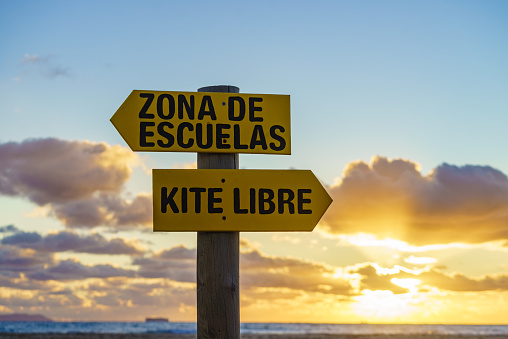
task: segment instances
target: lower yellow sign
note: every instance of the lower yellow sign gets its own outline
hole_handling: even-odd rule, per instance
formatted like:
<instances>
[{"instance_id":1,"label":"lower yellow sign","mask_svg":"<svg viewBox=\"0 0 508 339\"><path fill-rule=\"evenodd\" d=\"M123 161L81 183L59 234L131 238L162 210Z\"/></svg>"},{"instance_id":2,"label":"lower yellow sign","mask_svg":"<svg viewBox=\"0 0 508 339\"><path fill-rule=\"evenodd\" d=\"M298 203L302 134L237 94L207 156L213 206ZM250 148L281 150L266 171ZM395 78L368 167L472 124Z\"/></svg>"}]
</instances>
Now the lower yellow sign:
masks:
<instances>
[{"instance_id":1,"label":"lower yellow sign","mask_svg":"<svg viewBox=\"0 0 508 339\"><path fill-rule=\"evenodd\" d=\"M217 169L185 170L153 169L153 230L165 232L204 231L312 231L332 201L325 189L310 170L223 170Z\"/></svg>"}]
</instances>

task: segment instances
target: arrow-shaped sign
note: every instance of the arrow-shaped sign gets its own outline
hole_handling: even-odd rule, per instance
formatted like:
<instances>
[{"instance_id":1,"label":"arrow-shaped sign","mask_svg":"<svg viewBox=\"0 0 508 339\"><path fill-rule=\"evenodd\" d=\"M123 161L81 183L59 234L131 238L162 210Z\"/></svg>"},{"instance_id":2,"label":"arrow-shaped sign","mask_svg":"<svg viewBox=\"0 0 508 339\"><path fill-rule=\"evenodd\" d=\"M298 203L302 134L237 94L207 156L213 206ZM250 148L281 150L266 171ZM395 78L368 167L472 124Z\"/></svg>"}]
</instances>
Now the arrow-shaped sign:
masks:
<instances>
[{"instance_id":1,"label":"arrow-shaped sign","mask_svg":"<svg viewBox=\"0 0 508 339\"><path fill-rule=\"evenodd\" d=\"M175 170L153 169L153 231L312 231L332 201L325 189L310 170L215 170L211 169L201 170Z\"/></svg>"},{"instance_id":2,"label":"arrow-shaped sign","mask_svg":"<svg viewBox=\"0 0 508 339\"><path fill-rule=\"evenodd\" d=\"M290 111L290 95L189 92L147 91L133 90L110 120L133 151L196 152L231 153L287 154L291 154Z\"/></svg>"}]
</instances>

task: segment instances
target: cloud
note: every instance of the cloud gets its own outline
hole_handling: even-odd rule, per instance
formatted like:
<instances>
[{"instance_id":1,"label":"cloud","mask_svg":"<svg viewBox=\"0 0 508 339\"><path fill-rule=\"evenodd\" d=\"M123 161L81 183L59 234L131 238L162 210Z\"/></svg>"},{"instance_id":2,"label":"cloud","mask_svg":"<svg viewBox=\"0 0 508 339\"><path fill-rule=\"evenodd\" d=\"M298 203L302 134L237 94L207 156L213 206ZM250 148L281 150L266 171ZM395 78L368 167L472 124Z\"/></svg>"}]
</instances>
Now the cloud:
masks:
<instances>
[{"instance_id":1,"label":"cloud","mask_svg":"<svg viewBox=\"0 0 508 339\"><path fill-rule=\"evenodd\" d=\"M16 312L28 308L41 311L57 319L97 320L98 314L116 320L141 320L143 315L162 314L169 312L176 315L184 311L188 313L187 319L195 316L195 284L176 282L168 278L143 278L138 271L107 264L91 265L72 259L59 261L56 256L44 251L58 249L65 249L73 244L66 245L57 240L55 245L47 246L52 241L50 236L40 238L31 233L18 230L7 236L9 244L0 244L0 304L9 311ZM165 261L171 261L177 266L186 267L195 277L195 251L179 246L153 254L153 258L160 258ZM54 236L70 236L71 241L78 241L77 247L91 237L77 237L69 232L60 232ZM36 250L16 247L12 244L21 245L23 244L38 248ZM117 313L119 318L112 318Z\"/></svg>"},{"instance_id":2,"label":"cloud","mask_svg":"<svg viewBox=\"0 0 508 339\"><path fill-rule=\"evenodd\" d=\"M195 315L195 290L196 250L181 245L162 251L133 258L133 268L122 268L110 264L90 265L74 260L58 260L50 253L39 250L21 248L8 244L2 244L0 248L0 304L12 310L18 310L29 307L34 310L44 310L50 316L57 319L97 319L98 314L110 320L139 320L139 314L167 314L169 309L175 317L185 315L186 319L192 319ZM420 269L410 269L400 266L384 268L372 263L365 263L350 267L340 267L304 260L266 255L245 242L244 250L241 254L241 303L245 312L289 312L301 308L303 313L312 312L341 303L345 307L370 291L392 293L397 296L418 296L419 300L444 292L450 291L455 293L508 290L508 274L493 274L474 278L458 273L446 273L435 267L428 266ZM13 235L25 233L17 230Z\"/></svg>"},{"instance_id":3,"label":"cloud","mask_svg":"<svg viewBox=\"0 0 508 339\"><path fill-rule=\"evenodd\" d=\"M153 257L168 260L195 261L197 254L196 249L187 249L184 245L180 245L167 250L162 251L158 253Z\"/></svg>"},{"instance_id":4,"label":"cloud","mask_svg":"<svg viewBox=\"0 0 508 339\"><path fill-rule=\"evenodd\" d=\"M50 78L54 78L59 77L61 76L64 77L68 77L71 75L69 69L61 66L52 66L50 67L41 73L46 77Z\"/></svg>"},{"instance_id":5,"label":"cloud","mask_svg":"<svg viewBox=\"0 0 508 339\"><path fill-rule=\"evenodd\" d=\"M151 224L152 213L151 197L143 193L139 194L130 202L121 196L124 185L131 175L132 168L140 164L139 156L124 147L86 141L69 141L50 138L48 139L33 139L18 143L13 142L0 144L0 194L23 197L40 206L48 206L52 214L68 226L89 228L97 226L135 226Z\"/></svg>"},{"instance_id":6,"label":"cloud","mask_svg":"<svg viewBox=\"0 0 508 339\"><path fill-rule=\"evenodd\" d=\"M119 277L106 279L91 279L84 282L72 282L72 288L65 287L66 283L59 283L48 281L32 281L46 285L54 284L51 288L29 291L21 291L7 287L0 294L0 305L8 307L11 312L22 312L28 309L32 312L45 314L56 320L65 321L73 320L84 321L96 321L100 320L119 321L143 321L145 316L164 316L171 315L171 320L178 321L182 313L182 306L189 309L187 319L192 319L196 312L195 307L196 301L195 286L185 286L160 279L154 280L148 280L140 278L130 278Z\"/></svg>"},{"instance_id":7,"label":"cloud","mask_svg":"<svg viewBox=\"0 0 508 339\"><path fill-rule=\"evenodd\" d=\"M109 264L93 265L95 266L84 265L75 260L70 259L61 261L56 265L34 272L27 274L27 278L37 280L50 280L63 281L80 280L92 278L100 278L105 279L115 277L133 277L137 274L131 270L122 269Z\"/></svg>"},{"instance_id":8,"label":"cloud","mask_svg":"<svg viewBox=\"0 0 508 339\"><path fill-rule=\"evenodd\" d=\"M348 295L352 294L352 288L346 280L335 277L336 272L334 267L316 263L308 262L297 259L272 257L264 255L256 249L241 251L240 256L241 289L248 289L261 287L282 288L304 291ZM139 275L146 278L169 278L176 281L196 283L196 250L180 246L156 253L150 257L134 258L133 265L139 266Z\"/></svg>"},{"instance_id":9,"label":"cloud","mask_svg":"<svg viewBox=\"0 0 508 339\"><path fill-rule=\"evenodd\" d=\"M0 144L0 193L13 196L22 196L39 205L50 203L61 203L90 197L97 192L118 192L131 174L131 168L137 159L136 155L127 149L119 146L110 146L105 143L96 143L85 141L69 141L50 138L48 139L33 139L18 143L13 142Z\"/></svg>"},{"instance_id":10,"label":"cloud","mask_svg":"<svg viewBox=\"0 0 508 339\"><path fill-rule=\"evenodd\" d=\"M375 264L358 265L355 269L350 269L350 273L355 273L360 275L360 290L388 290L396 294L407 293L409 289L398 286L396 282L412 279L411 280L417 279L420 283L416 284L421 292L426 292L434 288L441 290L460 292L501 291L508 291L508 274L496 274L486 275L476 278L468 277L460 273L446 273L434 267L429 267L419 270L412 270L399 266L389 269L384 269Z\"/></svg>"},{"instance_id":11,"label":"cloud","mask_svg":"<svg viewBox=\"0 0 508 339\"><path fill-rule=\"evenodd\" d=\"M10 309L21 313L27 309L32 310L36 308L44 311L58 307L71 307L69 306L79 307L83 306L83 299L74 294L66 295L52 295L48 293L42 293L30 292L28 293L20 293L8 295L7 293L0 295L0 305L4 305ZM44 308L40 306L44 304Z\"/></svg>"},{"instance_id":12,"label":"cloud","mask_svg":"<svg viewBox=\"0 0 508 339\"><path fill-rule=\"evenodd\" d=\"M328 265L289 258L272 257L264 255L256 249L251 251L242 253L240 259L241 283L241 288L256 288L260 287L277 288L283 288L301 291L343 295L349 295L353 294L353 289L348 280L336 275L336 268Z\"/></svg>"},{"instance_id":13,"label":"cloud","mask_svg":"<svg viewBox=\"0 0 508 339\"><path fill-rule=\"evenodd\" d=\"M26 285L30 280L35 281L71 281L82 280L92 278L99 278L104 279L116 277L132 277L136 276L136 272L131 270L119 268L109 264L97 265L84 265L75 260L70 259L61 261L57 260L54 254L42 251L36 251L32 249L23 249L11 245L3 244L0 250L0 281L5 280L1 286L9 286Z\"/></svg>"},{"instance_id":14,"label":"cloud","mask_svg":"<svg viewBox=\"0 0 508 339\"><path fill-rule=\"evenodd\" d=\"M436 287L443 290L466 292L491 291L508 291L508 274L495 274L487 275L477 278L468 277L460 273L447 274L437 269L432 269L427 271L426 271L417 276L422 282L424 284Z\"/></svg>"},{"instance_id":15,"label":"cloud","mask_svg":"<svg viewBox=\"0 0 508 339\"><path fill-rule=\"evenodd\" d=\"M7 245L2 245L0 249L0 275L14 277L19 277L19 273L28 273L43 270L45 266L55 263L55 255L48 253L37 253L36 251L29 249L23 249Z\"/></svg>"},{"instance_id":16,"label":"cloud","mask_svg":"<svg viewBox=\"0 0 508 339\"><path fill-rule=\"evenodd\" d=\"M23 291L35 291L44 292L52 289L54 284L48 283L46 282L27 279L21 276L22 275L12 276L6 275L2 273L0 276L0 293L2 288L9 288L14 290ZM0 305L2 305L1 301Z\"/></svg>"},{"instance_id":17,"label":"cloud","mask_svg":"<svg viewBox=\"0 0 508 339\"><path fill-rule=\"evenodd\" d=\"M11 233L19 231L19 229L12 225L6 225L8 226L4 226L0 227L0 233Z\"/></svg>"},{"instance_id":18,"label":"cloud","mask_svg":"<svg viewBox=\"0 0 508 339\"><path fill-rule=\"evenodd\" d=\"M42 57L41 57L37 55L31 55L27 53L27 54L24 55L24 60L23 58L22 64L39 63L45 63L49 62L49 61L52 56L53 55L49 55Z\"/></svg>"},{"instance_id":19,"label":"cloud","mask_svg":"<svg viewBox=\"0 0 508 339\"><path fill-rule=\"evenodd\" d=\"M383 274L378 272L378 267L370 264L365 265L361 265L354 270L349 273L354 273L360 275L360 281L359 290L370 290L374 291L381 290L388 290L396 294L408 293L408 289L400 287L400 286L393 283L392 280L394 277L400 279L399 273L401 269L396 269L397 274Z\"/></svg>"},{"instance_id":20,"label":"cloud","mask_svg":"<svg viewBox=\"0 0 508 339\"><path fill-rule=\"evenodd\" d=\"M140 248L137 242L128 242L121 238L116 238L108 240L99 234L93 234L86 236L79 235L73 232L66 231L50 234L44 237L35 232L25 232L19 231L14 234L3 238L0 243L3 245L9 245L16 246L20 248L27 248L35 250L39 252L64 252L69 251L79 253L106 254L113 255L118 255L122 254L129 255L140 255L144 253L144 249Z\"/></svg>"},{"instance_id":21,"label":"cloud","mask_svg":"<svg viewBox=\"0 0 508 339\"><path fill-rule=\"evenodd\" d=\"M167 278L181 282L188 282L195 283L196 279L196 249L189 249L182 245L156 253L150 257L139 258L135 258L132 264L139 266L139 275L146 278Z\"/></svg>"},{"instance_id":22,"label":"cloud","mask_svg":"<svg viewBox=\"0 0 508 339\"><path fill-rule=\"evenodd\" d=\"M16 245L20 244L25 245L25 246L19 246L21 247L25 247L26 245L31 245L35 243L40 243L42 239L41 235L35 232L17 232L16 234L8 236L2 239L1 243L4 245L8 244L9 245Z\"/></svg>"},{"instance_id":23,"label":"cloud","mask_svg":"<svg viewBox=\"0 0 508 339\"><path fill-rule=\"evenodd\" d=\"M82 280L92 278L98 278L105 279L117 277L135 277L137 273L132 270L120 268L109 264L95 265L88 265L82 264L74 259L59 261L55 255L50 252L21 248L8 244L2 244L0 251L0 281L4 280L2 286L10 286L14 287L20 285L27 284L30 280L47 281L51 280L56 281L71 281Z\"/></svg>"},{"instance_id":24,"label":"cloud","mask_svg":"<svg viewBox=\"0 0 508 339\"><path fill-rule=\"evenodd\" d=\"M24 77L32 70L36 70L43 76L51 79L59 77L68 77L72 75L69 68L53 64L54 56L51 54L44 56L39 56L35 54L31 55L29 54L25 54L23 59L20 64L23 65L25 70L23 76L17 77L15 78L18 82L23 80Z\"/></svg>"},{"instance_id":25,"label":"cloud","mask_svg":"<svg viewBox=\"0 0 508 339\"><path fill-rule=\"evenodd\" d=\"M94 297L94 302L100 305L105 305L111 307L127 305L131 307L141 307L145 306L153 308L158 307L162 307L166 308L178 306L182 303L193 306L196 304L195 286L179 286L167 281L161 280L156 280L155 282L139 281L136 279L131 279L130 283L119 288L113 284L108 284L101 286L97 290L102 291L99 295Z\"/></svg>"},{"instance_id":26,"label":"cloud","mask_svg":"<svg viewBox=\"0 0 508 339\"><path fill-rule=\"evenodd\" d=\"M456 166L445 164L440 165L427 175L422 174L417 164L408 160L398 159L393 160L377 156L368 164L362 161L350 163L346 168L341 182L328 190L334 201L324 217L320 229L331 234L371 233L381 238L389 238L401 240L414 245L441 244L458 242L477 243L508 239L508 180L505 174L491 167L474 165Z\"/></svg>"},{"instance_id":27,"label":"cloud","mask_svg":"<svg viewBox=\"0 0 508 339\"><path fill-rule=\"evenodd\" d=\"M54 215L63 222L65 226L83 228L92 228L99 225L116 226L127 226L148 225L152 225L152 199L150 195L143 193L138 194L132 201L128 201L114 193L99 193L87 199L72 201L62 204L52 204Z\"/></svg>"}]
</instances>

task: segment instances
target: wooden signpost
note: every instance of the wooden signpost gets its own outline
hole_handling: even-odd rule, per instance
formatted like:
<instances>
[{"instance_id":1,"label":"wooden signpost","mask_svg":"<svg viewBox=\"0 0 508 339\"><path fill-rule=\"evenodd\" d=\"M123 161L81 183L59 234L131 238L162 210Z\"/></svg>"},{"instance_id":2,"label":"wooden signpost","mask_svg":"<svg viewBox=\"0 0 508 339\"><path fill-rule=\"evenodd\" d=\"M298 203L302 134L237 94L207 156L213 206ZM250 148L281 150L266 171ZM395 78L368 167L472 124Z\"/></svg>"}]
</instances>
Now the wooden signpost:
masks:
<instances>
[{"instance_id":1,"label":"wooden signpost","mask_svg":"<svg viewBox=\"0 0 508 339\"><path fill-rule=\"evenodd\" d=\"M238 153L291 154L290 113L290 99L288 95L240 94L236 86L212 86L200 88L197 92L133 91L110 120L133 151L197 152L198 170L153 170L153 230L159 232L197 231L197 338L240 338L239 296L239 231L312 231L332 201L329 195L310 170L240 170Z\"/></svg>"}]
</instances>

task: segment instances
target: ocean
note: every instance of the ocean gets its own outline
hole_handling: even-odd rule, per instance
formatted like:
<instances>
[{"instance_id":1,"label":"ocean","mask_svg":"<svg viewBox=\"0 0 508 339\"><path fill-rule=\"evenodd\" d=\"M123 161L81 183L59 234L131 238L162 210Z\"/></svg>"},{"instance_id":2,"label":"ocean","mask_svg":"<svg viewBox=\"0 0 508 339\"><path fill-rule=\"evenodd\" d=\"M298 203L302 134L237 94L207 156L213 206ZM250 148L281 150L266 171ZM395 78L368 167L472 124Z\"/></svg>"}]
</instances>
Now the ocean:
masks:
<instances>
[{"instance_id":1,"label":"ocean","mask_svg":"<svg viewBox=\"0 0 508 339\"><path fill-rule=\"evenodd\" d=\"M454 336L458 335L467 336L508 335L508 325L407 325L377 324L329 324L275 323L242 323L241 328L241 334L277 334L281 335L288 334L333 334L348 335L359 334L370 335L374 334L391 335L426 335L430 334L437 335L447 335ZM196 334L196 323L176 322L46 322L0 322L0 333L60 333L64 334L79 333L114 333L133 334L156 333Z\"/></svg>"}]
</instances>

